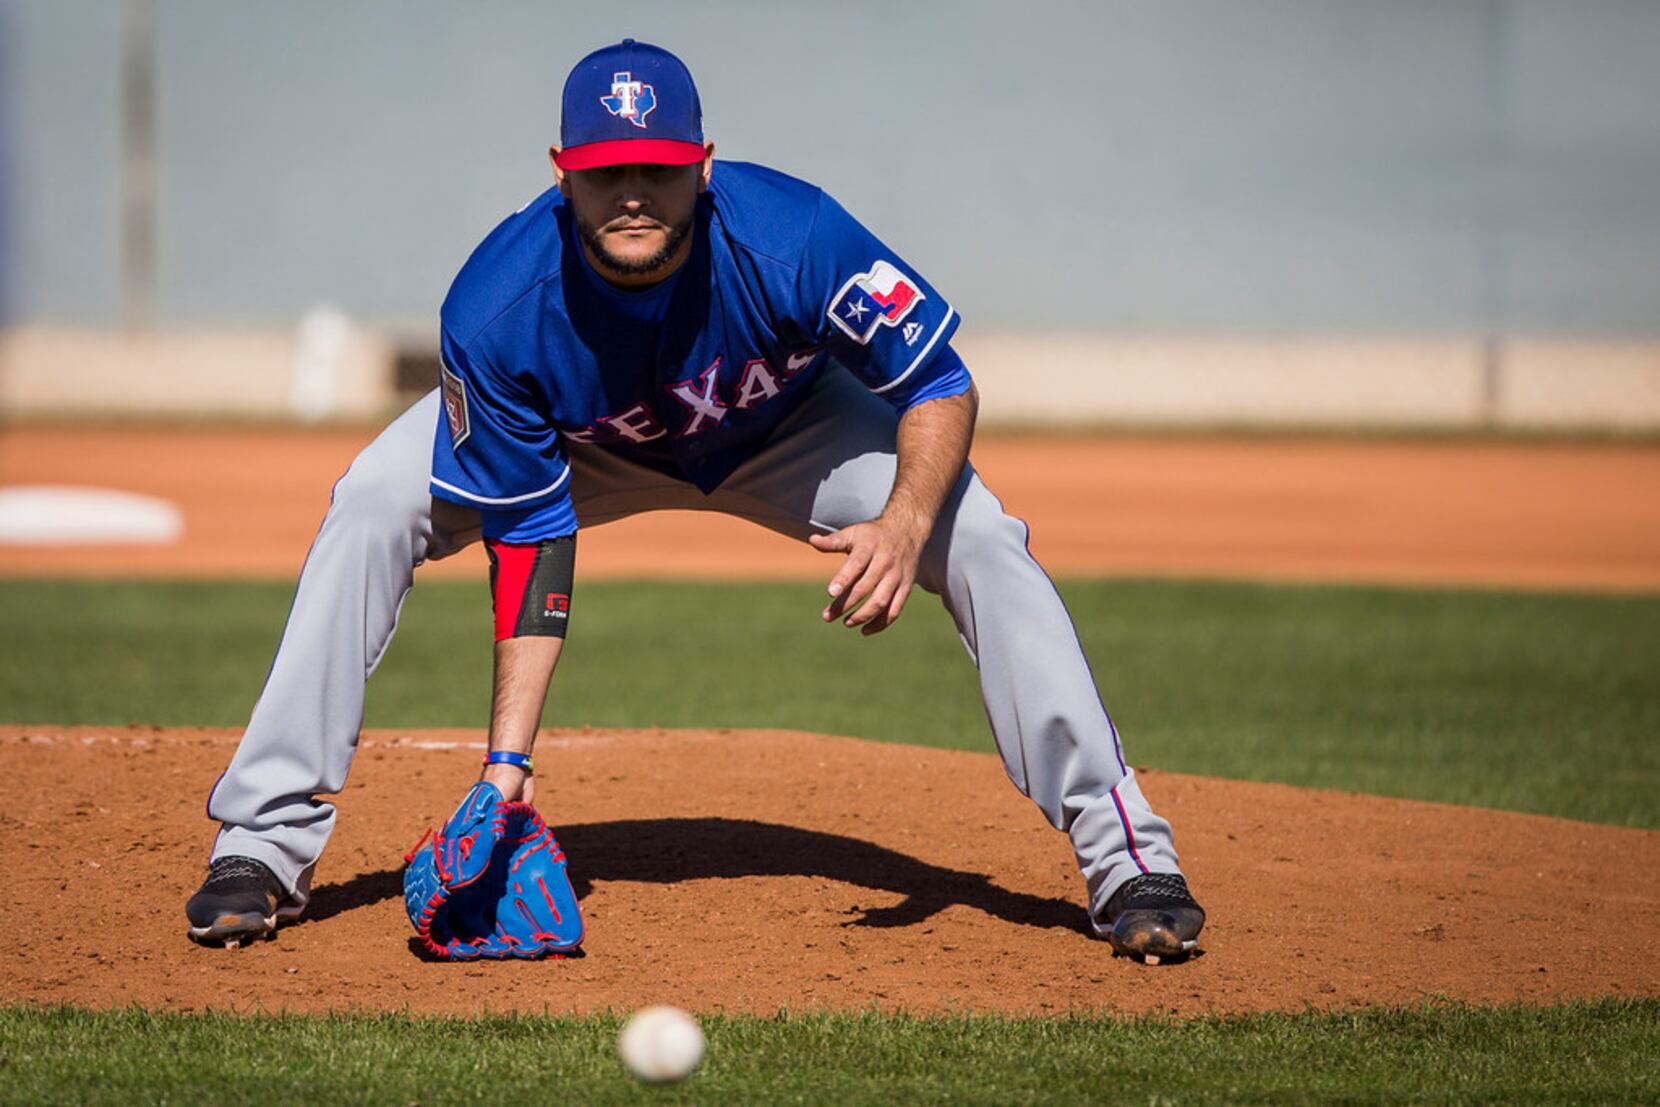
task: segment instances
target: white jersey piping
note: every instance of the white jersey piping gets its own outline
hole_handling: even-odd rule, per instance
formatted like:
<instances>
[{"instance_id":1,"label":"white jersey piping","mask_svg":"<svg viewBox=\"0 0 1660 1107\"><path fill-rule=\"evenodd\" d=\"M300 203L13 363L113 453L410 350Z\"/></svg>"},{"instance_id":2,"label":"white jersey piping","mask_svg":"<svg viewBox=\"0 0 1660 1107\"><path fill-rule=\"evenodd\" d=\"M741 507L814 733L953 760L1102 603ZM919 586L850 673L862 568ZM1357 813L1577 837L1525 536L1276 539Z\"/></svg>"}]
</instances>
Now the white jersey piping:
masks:
<instances>
[{"instance_id":1,"label":"white jersey piping","mask_svg":"<svg viewBox=\"0 0 1660 1107\"><path fill-rule=\"evenodd\" d=\"M440 479L435 476L431 477L431 484L474 502L496 506L512 505L541 497L559 488L568 478L570 474L569 464L559 478L545 488L514 497L487 497L474 494Z\"/></svg>"},{"instance_id":2,"label":"white jersey piping","mask_svg":"<svg viewBox=\"0 0 1660 1107\"><path fill-rule=\"evenodd\" d=\"M940 325L928 342L903 373L893 380L882 386L870 389L873 393L878 394L888 391L903 382L925 359L948 325L954 315L954 308L947 303L947 313Z\"/></svg>"}]
</instances>

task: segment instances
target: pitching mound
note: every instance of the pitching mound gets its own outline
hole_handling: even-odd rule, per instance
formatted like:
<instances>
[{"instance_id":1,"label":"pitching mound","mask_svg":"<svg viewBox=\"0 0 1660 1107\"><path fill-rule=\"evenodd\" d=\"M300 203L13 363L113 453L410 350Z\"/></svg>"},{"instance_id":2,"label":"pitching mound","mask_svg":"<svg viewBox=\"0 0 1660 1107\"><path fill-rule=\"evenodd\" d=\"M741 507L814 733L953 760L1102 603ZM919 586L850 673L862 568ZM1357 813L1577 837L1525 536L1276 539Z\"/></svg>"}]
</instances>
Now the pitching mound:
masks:
<instances>
[{"instance_id":1,"label":"pitching mound","mask_svg":"<svg viewBox=\"0 0 1660 1107\"><path fill-rule=\"evenodd\" d=\"M1202 956L1182 966L1145 967L1117 958L1085 933L1081 885L1067 844L1008 783L994 757L786 732L553 732L541 741L542 807L567 850L589 928L584 958L558 962L454 965L417 957L401 900L402 855L428 825L441 821L477 771L478 732L366 732L308 916L273 940L235 951L198 948L185 939L182 904L200 881L211 834L202 801L235 745L233 730L0 727L0 766L10 784L0 820L14 877L5 905L7 998L52 1003L309 1011L356 1008L443 1012L587 1010L668 1002L696 1009L761 1012L804 1009L1229 1011L1401 1003L1442 996L1485 1002L1660 993L1660 834L1507 813L1147 772L1142 787L1174 824L1195 890L1210 912Z\"/></svg>"}]
</instances>

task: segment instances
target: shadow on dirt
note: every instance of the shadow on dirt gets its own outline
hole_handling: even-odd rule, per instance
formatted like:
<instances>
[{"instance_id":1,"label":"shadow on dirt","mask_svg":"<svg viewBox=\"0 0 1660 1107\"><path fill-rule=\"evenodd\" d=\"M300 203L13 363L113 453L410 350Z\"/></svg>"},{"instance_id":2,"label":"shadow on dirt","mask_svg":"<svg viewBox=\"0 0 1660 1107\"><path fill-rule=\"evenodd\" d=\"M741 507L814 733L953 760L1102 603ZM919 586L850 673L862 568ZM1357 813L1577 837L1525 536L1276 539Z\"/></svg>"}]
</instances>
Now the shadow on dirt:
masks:
<instances>
[{"instance_id":1,"label":"shadow on dirt","mask_svg":"<svg viewBox=\"0 0 1660 1107\"><path fill-rule=\"evenodd\" d=\"M401 867L358 875L342 883L328 884L313 888L312 897L303 915L296 922L295 926L320 922L351 910L403 896L403 871Z\"/></svg>"},{"instance_id":2,"label":"shadow on dirt","mask_svg":"<svg viewBox=\"0 0 1660 1107\"><path fill-rule=\"evenodd\" d=\"M846 925L889 928L916 925L952 905L966 905L1013 924L1085 931L1085 915L1082 904L1005 890L986 876L925 863L900 852L851 837L762 822L716 818L624 820L566 826L557 832L570 860L570 874L578 897L586 897L595 882L626 881L667 884L690 880L769 876L813 876L906 897L894 906L866 908ZM344 882L317 887L301 924L322 921L353 909L402 896L402 869L362 874Z\"/></svg>"}]
</instances>

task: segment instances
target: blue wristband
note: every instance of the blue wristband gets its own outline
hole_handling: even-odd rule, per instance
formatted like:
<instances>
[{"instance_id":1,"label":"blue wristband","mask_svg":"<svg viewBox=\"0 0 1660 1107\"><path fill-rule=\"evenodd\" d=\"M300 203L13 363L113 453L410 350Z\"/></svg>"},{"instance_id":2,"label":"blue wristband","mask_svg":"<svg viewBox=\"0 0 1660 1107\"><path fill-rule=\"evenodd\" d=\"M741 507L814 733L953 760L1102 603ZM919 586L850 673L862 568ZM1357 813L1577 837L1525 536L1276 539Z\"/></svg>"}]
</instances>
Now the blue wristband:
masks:
<instances>
[{"instance_id":1,"label":"blue wristband","mask_svg":"<svg viewBox=\"0 0 1660 1107\"><path fill-rule=\"evenodd\" d=\"M533 761L531 755L510 751L494 751L487 754L484 759L484 765L499 764L507 764L519 768L527 774L533 773Z\"/></svg>"}]
</instances>

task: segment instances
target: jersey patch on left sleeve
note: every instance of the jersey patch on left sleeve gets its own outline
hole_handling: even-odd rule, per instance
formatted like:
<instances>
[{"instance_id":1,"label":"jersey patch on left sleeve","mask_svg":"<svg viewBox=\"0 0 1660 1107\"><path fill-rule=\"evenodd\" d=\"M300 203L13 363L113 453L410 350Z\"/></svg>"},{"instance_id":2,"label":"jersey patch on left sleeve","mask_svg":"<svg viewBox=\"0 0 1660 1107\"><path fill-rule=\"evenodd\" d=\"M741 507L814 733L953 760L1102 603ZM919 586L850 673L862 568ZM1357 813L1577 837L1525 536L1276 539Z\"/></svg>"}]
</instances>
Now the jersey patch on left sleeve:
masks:
<instances>
[{"instance_id":1,"label":"jersey patch on left sleeve","mask_svg":"<svg viewBox=\"0 0 1660 1107\"><path fill-rule=\"evenodd\" d=\"M862 345L867 344L880 326L896 326L927 296L893 264L883 260L876 260L869 271L857 274L845 283L832 301L827 312L830 319L852 339Z\"/></svg>"},{"instance_id":2,"label":"jersey patch on left sleeve","mask_svg":"<svg viewBox=\"0 0 1660 1107\"><path fill-rule=\"evenodd\" d=\"M459 449L470 433L470 421L465 383L441 358L440 363L444 410L451 435L453 449Z\"/></svg>"}]
</instances>

